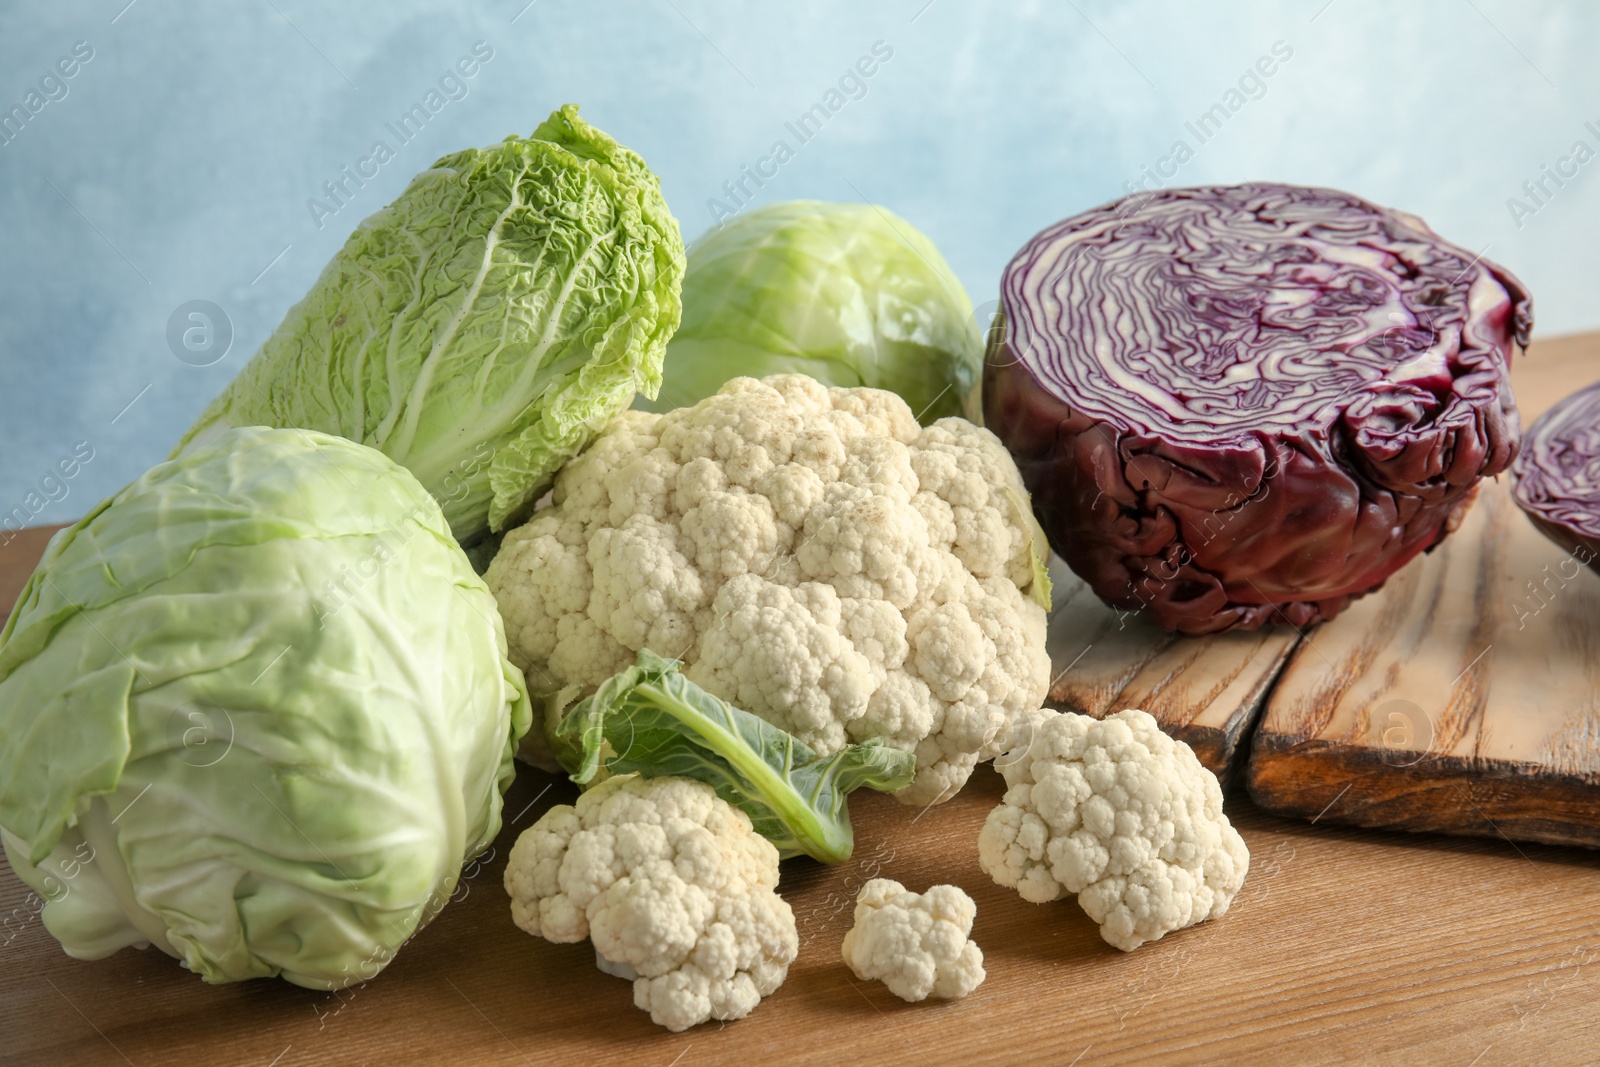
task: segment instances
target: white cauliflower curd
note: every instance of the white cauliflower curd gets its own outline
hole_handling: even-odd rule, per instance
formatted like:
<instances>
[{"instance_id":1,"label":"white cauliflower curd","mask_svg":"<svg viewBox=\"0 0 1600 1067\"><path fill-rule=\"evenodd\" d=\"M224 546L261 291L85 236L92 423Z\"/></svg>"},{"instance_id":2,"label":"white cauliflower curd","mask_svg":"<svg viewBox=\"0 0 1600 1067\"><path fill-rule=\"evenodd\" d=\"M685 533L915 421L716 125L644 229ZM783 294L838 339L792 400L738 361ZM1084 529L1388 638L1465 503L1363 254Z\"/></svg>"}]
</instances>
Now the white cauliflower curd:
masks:
<instances>
[{"instance_id":1,"label":"white cauliflower curd","mask_svg":"<svg viewBox=\"0 0 1600 1067\"><path fill-rule=\"evenodd\" d=\"M626 411L556 479L552 504L508 536L485 576L504 617L513 658L538 695L588 691L632 662L641 647L684 661L688 678L712 693L789 731L824 755L873 736L917 756L916 778L896 796L909 803L927 804L954 796L1009 723L1039 707L1049 683L1045 609L1033 599L1036 565L1032 517L1015 464L993 433L952 417L922 428L897 394L868 388L828 388L801 374L731 380L713 397L663 415Z\"/></svg>"},{"instance_id":2,"label":"white cauliflower curd","mask_svg":"<svg viewBox=\"0 0 1600 1067\"><path fill-rule=\"evenodd\" d=\"M782 984L799 948L793 909L776 894L779 856L775 846L753 831L749 817L720 799L708 784L681 778L626 775L608 779L581 795L574 806L556 805L520 836L509 857L504 879L518 927L553 942L592 940L601 969L633 980L634 1002L661 1026L678 1032L710 1019L742 1019Z\"/></svg>"},{"instance_id":3,"label":"white cauliflower curd","mask_svg":"<svg viewBox=\"0 0 1600 1067\"><path fill-rule=\"evenodd\" d=\"M1170 932L1222 915L1242 885L1250 862L1246 845L1223 812L1220 784L1187 745L1164 734L1154 718L1141 710L1125 710L1101 720L1073 713L1039 712L1017 748L995 760L1009 787L1001 804L990 813L979 837L980 865L999 885L1016 888L1024 899L1042 904L1073 893L1108 943L1127 952Z\"/></svg>"},{"instance_id":4,"label":"white cauliflower curd","mask_svg":"<svg viewBox=\"0 0 1600 1067\"><path fill-rule=\"evenodd\" d=\"M954 885L935 885L922 894L909 891L897 881L875 877L864 884L858 894L852 927L842 943L843 961L859 979L880 981L904 1001L919 1002L931 996L947 999L961 998L974 990L986 977L981 949L969 937L977 906L965 892Z\"/></svg>"}]
</instances>

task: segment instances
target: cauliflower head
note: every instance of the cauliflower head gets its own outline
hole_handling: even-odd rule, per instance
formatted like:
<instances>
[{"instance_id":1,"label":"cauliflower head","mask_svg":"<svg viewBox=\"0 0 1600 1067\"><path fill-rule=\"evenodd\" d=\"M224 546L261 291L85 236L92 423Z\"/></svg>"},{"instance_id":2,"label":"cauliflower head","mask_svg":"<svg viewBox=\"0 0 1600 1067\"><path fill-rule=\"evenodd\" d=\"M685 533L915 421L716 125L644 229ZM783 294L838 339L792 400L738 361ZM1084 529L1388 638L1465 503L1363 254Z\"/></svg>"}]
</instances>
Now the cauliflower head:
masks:
<instances>
[{"instance_id":1,"label":"cauliflower head","mask_svg":"<svg viewBox=\"0 0 1600 1067\"><path fill-rule=\"evenodd\" d=\"M1128 952L1167 933L1223 914L1243 883L1250 860L1245 843L1223 813L1221 786L1188 746L1164 734L1154 718L1141 710L1125 710L1101 720L1073 713L1042 712L1032 721L1031 739L995 761L1009 787L1001 804L990 813L979 837L980 865L998 884L1016 888L1024 899L1042 904L1071 892L1111 945Z\"/></svg>"},{"instance_id":2,"label":"cauliflower head","mask_svg":"<svg viewBox=\"0 0 1600 1067\"><path fill-rule=\"evenodd\" d=\"M993 433L953 417L921 428L901 397L879 389L826 387L802 374L732 379L714 396L663 415L627 411L557 477L551 504L508 535L485 576L504 617L513 660L539 695L589 691L631 662L642 647L683 661L689 678L704 689L787 730L824 755L873 736L917 756L917 777L898 797L922 805L954 796L1012 721L1038 708L1047 690L1046 611L1027 594L1036 580L1032 517L1016 466Z\"/></svg>"},{"instance_id":3,"label":"cauliflower head","mask_svg":"<svg viewBox=\"0 0 1600 1067\"><path fill-rule=\"evenodd\" d=\"M974 990L986 977L981 949L969 937L977 906L963 890L953 885L934 885L924 894L913 893L897 881L877 877L864 884L858 894L852 927L842 943L843 960L859 979L881 981L901 999L915 1003L931 996L948 999L961 998Z\"/></svg>"},{"instance_id":4,"label":"cauliflower head","mask_svg":"<svg viewBox=\"0 0 1600 1067\"><path fill-rule=\"evenodd\" d=\"M580 796L575 806L557 805L520 836L509 857L504 879L517 926L555 943L591 940L604 970L633 979L634 1002L656 1023L676 1032L711 1019L741 1019L781 985L799 949L793 909L776 894L779 857L775 846L753 831L749 817L717 797L711 786L686 778L611 777Z\"/></svg>"}]
</instances>

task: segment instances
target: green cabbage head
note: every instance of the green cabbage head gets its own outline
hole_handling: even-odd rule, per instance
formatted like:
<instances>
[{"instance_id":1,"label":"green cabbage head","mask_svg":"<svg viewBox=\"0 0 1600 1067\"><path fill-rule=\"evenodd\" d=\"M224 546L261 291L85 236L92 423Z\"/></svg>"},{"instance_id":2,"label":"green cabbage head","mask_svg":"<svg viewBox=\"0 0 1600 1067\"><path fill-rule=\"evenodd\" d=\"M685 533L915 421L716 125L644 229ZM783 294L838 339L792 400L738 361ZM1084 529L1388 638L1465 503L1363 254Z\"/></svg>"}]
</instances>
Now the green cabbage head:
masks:
<instances>
[{"instance_id":1,"label":"green cabbage head","mask_svg":"<svg viewBox=\"0 0 1600 1067\"><path fill-rule=\"evenodd\" d=\"M796 201L768 205L737 216L694 242L683 287L683 322L667 349L663 386L648 410L663 412L698 402L733 378L797 371L832 386L882 388L900 394L923 424L961 413L981 378L983 345L968 295L932 241L900 217L874 205Z\"/></svg>"},{"instance_id":2,"label":"green cabbage head","mask_svg":"<svg viewBox=\"0 0 1600 1067\"><path fill-rule=\"evenodd\" d=\"M485 850L498 831L514 746L529 725L530 711L520 672L508 662L501 621L485 584L473 573L436 504L411 474L375 450L323 433L246 427L231 431L149 472L53 539L0 636L0 827L12 867L46 900L42 921L71 956L94 960L129 945L155 944L212 983L276 974L305 987L334 988L371 978L449 898L465 861Z\"/></svg>"},{"instance_id":3,"label":"green cabbage head","mask_svg":"<svg viewBox=\"0 0 1600 1067\"><path fill-rule=\"evenodd\" d=\"M447 155L419 175L393 203L362 222L304 297L180 442L179 449L203 443L231 426L309 427L371 445L409 469L440 503L458 540L470 544L530 506L551 484L555 472L641 391L656 395L665 345L679 322L684 250L679 230L660 193L658 181L640 157L581 119L569 104L524 138Z\"/></svg>"}]
</instances>

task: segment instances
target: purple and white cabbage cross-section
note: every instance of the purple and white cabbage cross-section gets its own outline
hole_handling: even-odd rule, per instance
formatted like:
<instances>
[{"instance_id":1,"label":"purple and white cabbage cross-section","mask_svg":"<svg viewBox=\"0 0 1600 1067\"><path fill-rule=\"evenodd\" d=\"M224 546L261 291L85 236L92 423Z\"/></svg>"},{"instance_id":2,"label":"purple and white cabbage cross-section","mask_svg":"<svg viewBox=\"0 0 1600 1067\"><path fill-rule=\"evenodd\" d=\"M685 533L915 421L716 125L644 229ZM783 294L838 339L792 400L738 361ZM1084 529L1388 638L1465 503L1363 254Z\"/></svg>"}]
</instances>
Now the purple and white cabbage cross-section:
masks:
<instances>
[{"instance_id":1,"label":"purple and white cabbage cross-section","mask_svg":"<svg viewBox=\"0 0 1600 1067\"><path fill-rule=\"evenodd\" d=\"M1481 479L1504 470L1516 452L1520 425L1507 377L1513 346L1526 347L1532 322L1530 295L1510 272L1436 236L1420 219L1330 189L1257 184L1143 192L1052 225L1026 244L1003 272L998 328L992 330L984 381L985 422L1012 450L1053 547L1102 599L1123 611L1144 610L1163 628L1196 634L1282 623L1300 627L1329 618L1455 528Z\"/></svg>"},{"instance_id":2,"label":"purple and white cabbage cross-section","mask_svg":"<svg viewBox=\"0 0 1600 1067\"><path fill-rule=\"evenodd\" d=\"M1512 467L1514 500L1546 536L1573 555L1574 559L1600 571L1600 382L1568 396L1535 421L1524 438L1522 449Z\"/></svg>"}]
</instances>

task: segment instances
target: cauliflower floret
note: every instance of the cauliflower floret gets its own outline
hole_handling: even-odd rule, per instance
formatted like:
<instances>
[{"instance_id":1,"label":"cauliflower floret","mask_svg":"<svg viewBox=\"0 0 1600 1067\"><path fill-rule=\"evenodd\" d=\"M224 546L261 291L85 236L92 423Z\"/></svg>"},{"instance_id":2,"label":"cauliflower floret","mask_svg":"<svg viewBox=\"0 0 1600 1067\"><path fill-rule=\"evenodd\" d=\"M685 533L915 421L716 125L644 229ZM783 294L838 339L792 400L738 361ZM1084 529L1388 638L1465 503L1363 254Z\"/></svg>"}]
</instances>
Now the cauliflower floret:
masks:
<instances>
[{"instance_id":1,"label":"cauliflower floret","mask_svg":"<svg viewBox=\"0 0 1600 1067\"><path fill-rule=\"evenodd\" d=\"M633 979L634 1002L658 1024L676 1032L705 1021L742 1018L782 984L799 948L793 909L776 894L779 855L774 845L754 832L748 816L717 797L711 786L690 779L625 775L607 779L579 797L575 806L556 805L518 838L504 874L514 920L521 929L554 942L592 941L602 970Z\"/></svg>"},{"instance_id":2,"label":"cauliflower floret","mask_svg":"<svg viewBox=\"0 0 1600 1067\"><path fill-rule=\"evenodd\" d=\"M881 981L901 999L915 1003L931 996L948 999L961 998L974 990L986 977L981 949L969 937L977 907L966 893L954 885L934 885L924 895L909 891L898 881L876 877L864 884L857 896L853 926L842 943L842 958L859 979Z\"/></svg>"},{"instance_id":3,"label":"cauliflower floret","mask_svg":"<svg viewBox=\"0 0 1600 1067\"><path fill-rule=\"evenodd\" d=\"M955 417L920 428L905 402L886 390L829 388L800 374L732 380L713 397L663 415L626 411L558 476L551 505L508 536L485 577L505 616L512 656L536 695L591 690L643 648L683 660L689 677L710 692L799 735L823 755L874 736L918 757L917 777L897 798L922 805L953 797L979 760L994 756L1004 728L1040 706L1049 683L1045 611L1027 594L1034 579L1031 520L1017 469L994 434Z\"/></svg>"},{"instance_id":4,"label":"cauliflower floret","mask_svg":"<svg viewBox=\"0 0 1600 1067\"><path fill-rule=\"evenodd\" d=\"M1109 944L1128 952L1169 932L1222 915L1242 885L1250 862L1246 845L1223 812L1221 787L1188 746L1164 734L1153 717L1135 708L1099 720L1073 713L1041 712L1017 728L1019 745L995 760L1009 787L1001 804L990 813L979 837L980 865L998 884L1016 888L1023 898L1040 904L1073 893Z\"/></svg>"},{"instance_id":5,"label":"cauliflower floret","mask_svg":"<svg viewBox=\"0 0 1600 1067\"><path fill-rule=\"evenodd\" d=\"M510 658L524 672L533 674L531 664L548 662L557 642L557 620L586 608L591 597L592 573L583 563L584 549L580 540L578 544L564 544L563 531L570 537L576 531L564 530L560 517L547 509L525 525L507 533L500 552L507 578L524 592L516 603L498 603L507 632ZM540 686L541 693L550 687L547 682Z\"/></svg>"},{"instance_id":6,"label":"cauliflower floret","mask_svg":"<svg viewBox=\"0 0 1600 1067\"><path fill-rule=\"evenodd\" d=\"M584 606L588 617L623 646L675 650L692 641L696 632L695 615L706 603L700 576L678 548L678 530L640 513L620 525L599 528L588 543L587 560L592 571L592 591ZM579 572L587 580L591 572L580 568Z\"/></svg>"},{"instance_id":7,"label":"cauliflower floret","mask_svg":"<svg viewBox=\"0 0 1600 1067\"><path fill-rule=\"evenodd\" d=\"M846 745L846 724L864 713L874 687L872 664L844 633L843 602L831 585L808 582L792 588L746 574L723 585L712 608L719 621L702 638L698 661L685 672L692 682L745 710L766 709L764 717L822 753L833 753Z\"/></svg>"}]
</instances>

